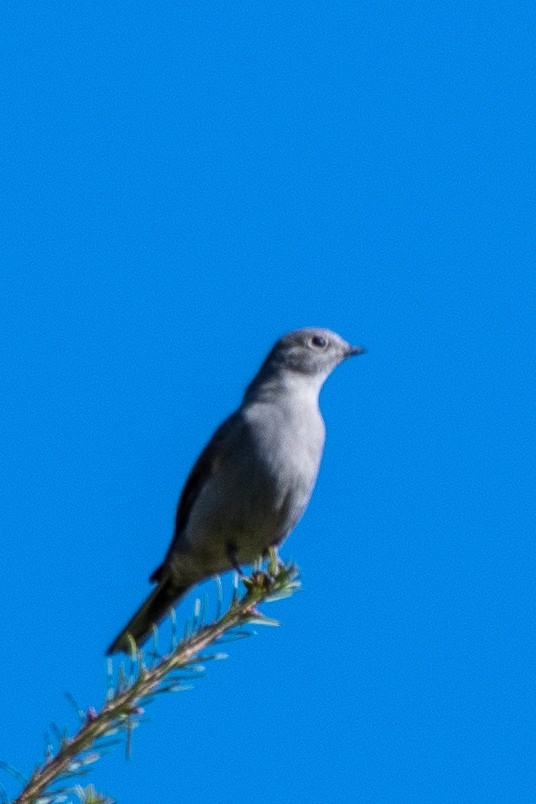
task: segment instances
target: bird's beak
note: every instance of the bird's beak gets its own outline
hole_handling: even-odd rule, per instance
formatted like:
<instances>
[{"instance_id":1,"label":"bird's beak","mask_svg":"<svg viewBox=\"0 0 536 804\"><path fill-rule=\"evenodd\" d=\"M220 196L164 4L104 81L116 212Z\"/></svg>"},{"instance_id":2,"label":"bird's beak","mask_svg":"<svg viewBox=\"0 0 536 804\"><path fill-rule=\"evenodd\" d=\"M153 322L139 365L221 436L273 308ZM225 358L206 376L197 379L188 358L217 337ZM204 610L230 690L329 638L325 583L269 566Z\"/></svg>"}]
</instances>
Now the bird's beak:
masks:
<instances>
[{"instance_id":1,"label":"bird's beak","mask_svg":"<svg viewBox=\"0 0 536 804\"><path fill-rule=\"evenodd\" d=\"M365 353L366 351L365 347L359 346L349 346L346 355L347 357L360 355Z\"/></svg>"}]
</instances>

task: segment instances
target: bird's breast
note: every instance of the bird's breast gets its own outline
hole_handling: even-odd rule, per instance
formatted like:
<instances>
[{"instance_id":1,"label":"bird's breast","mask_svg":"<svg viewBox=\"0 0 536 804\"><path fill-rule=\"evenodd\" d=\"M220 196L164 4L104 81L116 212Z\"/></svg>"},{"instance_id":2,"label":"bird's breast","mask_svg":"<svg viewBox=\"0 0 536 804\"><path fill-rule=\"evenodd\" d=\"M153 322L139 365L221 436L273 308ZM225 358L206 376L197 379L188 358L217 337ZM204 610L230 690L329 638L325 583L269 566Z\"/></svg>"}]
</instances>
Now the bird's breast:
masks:
<instances>
[{"instance_id":1,"label":"bird's breast","mask_svg":"<svg viewBox=\"0 0 536 804\"><path fill-rule=\"evenodd\" d=\"M300 518L309 500L317 475L324 442L324 423L317 408L301 410L301 415L280 405L257 405L244 412L244 419L236 439L227 452L225 458L205 485L193 508L188 525L188 540L191 544L221 546L231 542L237 545L240 560L248 564L270 546L278 543L288 535Z\"/></svg>"}]
</instances>

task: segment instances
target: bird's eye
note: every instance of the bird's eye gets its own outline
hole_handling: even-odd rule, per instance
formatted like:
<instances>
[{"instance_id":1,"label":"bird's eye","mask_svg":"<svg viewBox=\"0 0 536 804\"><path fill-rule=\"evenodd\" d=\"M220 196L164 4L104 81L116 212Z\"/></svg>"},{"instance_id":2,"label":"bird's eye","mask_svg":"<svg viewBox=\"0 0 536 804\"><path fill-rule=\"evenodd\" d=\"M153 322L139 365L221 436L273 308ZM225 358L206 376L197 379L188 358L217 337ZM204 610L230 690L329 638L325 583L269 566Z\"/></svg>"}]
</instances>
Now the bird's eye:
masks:
<instances>
[{"instance_id":1,"label":"bird's eye","mask_svg":"<svg viewBox=\"0 0 536 804\"><path fill-rule=\"evenodd\" d=\"M324 348L328 344L327 343L326 339L321 336L316 335L312 337L311 341L312 345L318 348Z\"/></svg>"}]
</instances>

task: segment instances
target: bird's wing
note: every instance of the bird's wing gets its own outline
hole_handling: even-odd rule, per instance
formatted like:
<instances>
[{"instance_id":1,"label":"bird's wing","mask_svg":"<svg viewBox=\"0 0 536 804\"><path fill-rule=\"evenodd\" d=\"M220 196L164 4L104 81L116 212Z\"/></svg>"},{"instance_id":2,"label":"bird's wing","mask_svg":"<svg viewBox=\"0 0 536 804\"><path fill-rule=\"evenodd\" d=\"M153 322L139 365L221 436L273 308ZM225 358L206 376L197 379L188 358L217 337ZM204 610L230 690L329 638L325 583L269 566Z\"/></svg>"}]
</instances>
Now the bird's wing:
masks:
<instances>
[{"instance_id":1,"label":"bird's wing","mask_svg":"<svg viewBox=\"0 0 536 804\"><path fill-rule=\"evenodd\" d=\"M199 494L207 480L216 473L224 461L242 428L239 424L243 421L239 412L235 412L220 425L192 468L184 486L178 503L175 520L175 531L170 547L163 562L151 575L150 581L157 582L161 580L164 568L167 564L169 556L174 550L177 542L187 524L192 509Z\"/></svg>"}]
</instances>

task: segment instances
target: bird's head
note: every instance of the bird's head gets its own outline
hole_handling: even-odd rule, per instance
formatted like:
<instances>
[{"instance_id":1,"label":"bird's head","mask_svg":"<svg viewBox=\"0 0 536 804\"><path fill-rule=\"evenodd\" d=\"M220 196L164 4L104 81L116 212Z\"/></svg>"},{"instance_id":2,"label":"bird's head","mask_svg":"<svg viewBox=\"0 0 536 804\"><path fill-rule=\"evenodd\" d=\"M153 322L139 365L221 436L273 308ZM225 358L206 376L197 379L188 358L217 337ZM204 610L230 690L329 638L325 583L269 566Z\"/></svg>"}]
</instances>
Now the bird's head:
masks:
<instances>
[{"instance_id":1,"label":"bird's head","mask_svg":"<svg viewBox=\"0 0 536 804\"><path fill-rule=\"evenodd\" d=\"M279 339L275 344L262 365L260 370L247 390L247 394L255 394L263 387L286 385L295 385L295 380L301 385L305 382L314 390L318 391L333 369L348 357L364 353L365 349L360 346L353 346L336 333L324 328L307 327L290 332Z\"/></svg>"}]
</instances>

